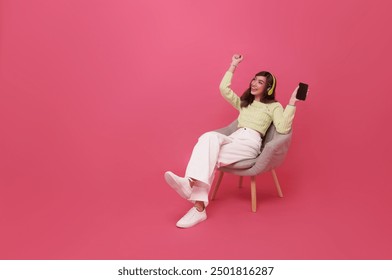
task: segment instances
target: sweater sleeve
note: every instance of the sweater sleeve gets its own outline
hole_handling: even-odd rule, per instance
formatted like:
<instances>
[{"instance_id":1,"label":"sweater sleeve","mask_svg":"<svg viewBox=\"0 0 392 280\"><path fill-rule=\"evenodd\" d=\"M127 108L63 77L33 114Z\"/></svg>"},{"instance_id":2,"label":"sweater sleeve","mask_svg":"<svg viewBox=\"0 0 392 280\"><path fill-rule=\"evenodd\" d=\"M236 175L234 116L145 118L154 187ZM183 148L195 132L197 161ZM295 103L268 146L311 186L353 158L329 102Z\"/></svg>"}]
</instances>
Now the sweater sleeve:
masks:
<instances>
[{"instance_id":1,"label":"sweater sleeve","mask_svg":"<svg viewBox=\"0 0 392 280\"><path fill-rule=\"evenodd\" d=\"M292 125L296 109L296 107L295 106L287 105L285 109L284 110L282 106L279 102L278 104L279 105L275 107L272 114L273 122L275 126L278 133L285 134L289 133L292 127Z\"/></svg>"},{"instance_id":2,"label":"sweater sleeve","mask_svg":"<svg viewBox=\"0 0 392 280\"><path fill-rule=\"evenodd\" d=\"M219 88L222 95L230 104L238 110L240 110L241 106L240 107L241 102L240 97L234 93L234 91L230 88L231 82L233 76L233 72L227 71L224 76L220 84Z\"/></svg>"}]
</instances>

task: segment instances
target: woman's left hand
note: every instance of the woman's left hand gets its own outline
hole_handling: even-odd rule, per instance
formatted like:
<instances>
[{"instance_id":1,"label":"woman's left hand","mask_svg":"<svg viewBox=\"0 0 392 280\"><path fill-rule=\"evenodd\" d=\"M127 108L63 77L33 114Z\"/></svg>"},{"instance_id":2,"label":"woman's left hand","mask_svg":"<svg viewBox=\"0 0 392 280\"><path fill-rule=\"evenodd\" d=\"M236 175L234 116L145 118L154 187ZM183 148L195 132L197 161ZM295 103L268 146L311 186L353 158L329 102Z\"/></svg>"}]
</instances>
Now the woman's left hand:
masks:
<instances>
[{"instance_id":1,"label":"woman's left hand","mask_svg":"<svg viewBox=\"0 0 392 280\"><path fill-rule=\"evenodd\" d=\"M297 86L293 92L290 98L289 105L295 106L296 101L298 101L298 99L296 97L297 92L299 88L299 86Z\"/></svg>"}]
</instances>

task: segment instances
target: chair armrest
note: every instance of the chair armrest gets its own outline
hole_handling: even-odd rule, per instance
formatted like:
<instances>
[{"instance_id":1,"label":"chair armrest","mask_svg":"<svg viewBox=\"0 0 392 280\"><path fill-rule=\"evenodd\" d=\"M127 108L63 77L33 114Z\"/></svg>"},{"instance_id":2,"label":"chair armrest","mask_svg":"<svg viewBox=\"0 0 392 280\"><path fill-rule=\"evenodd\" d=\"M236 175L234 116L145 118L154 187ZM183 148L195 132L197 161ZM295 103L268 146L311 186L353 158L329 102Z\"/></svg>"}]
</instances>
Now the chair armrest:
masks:
<instances>
[{"instance_id":1,"label":"chair armrest","mask_svg":"<svg viewBox=\"0 0 392 280\"><path fill-rule=\"evenodd\" d=\"M238 121L236 120L232 122L232 123L225 127L215 130L214 131L225 135L227 136L231 134L237 130L238 128Z\"/></svg>"},{"instance_id":2,"label":"chair armrest","mask_svg":"<svg viewBox=\"0 0 392 280\"><path fill-rule=\"evenodd\" d=\"M235 170L231 171L231 173L242 176L254 176L263 172L265 172L277 167L282 164L287 154L291 141L291 133L287 134L281 134L277 133L271 141L266 144L262 152L257 158L255 164L251 168L243 170Z\"/></svg>"}]
</instances>

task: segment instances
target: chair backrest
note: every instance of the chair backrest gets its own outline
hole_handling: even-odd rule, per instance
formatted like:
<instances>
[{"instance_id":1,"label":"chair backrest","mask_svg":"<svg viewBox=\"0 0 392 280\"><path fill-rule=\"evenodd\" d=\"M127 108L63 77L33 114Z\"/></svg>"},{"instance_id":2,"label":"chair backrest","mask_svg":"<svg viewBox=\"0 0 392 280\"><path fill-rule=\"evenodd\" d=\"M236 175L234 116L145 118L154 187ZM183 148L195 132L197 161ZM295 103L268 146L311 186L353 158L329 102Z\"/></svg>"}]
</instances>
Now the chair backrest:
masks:
<instances>
[{"instance_id":1,"label":"chair backrest","mask_svg":"<svg viewBox=\"0 0 392 280\"><path fill-rule=\"evenodd\" d=\"M229 135L234 132L238 129L238 120L234 120L234 121L225 127L215 130L214 131L228 136Z\"/></svg>"},{"instance_id":2,"label":"chair backrest","mask_svg":"<svg viewBox=\"0 0 392 280\"><path fill-rule=\"evenodd\" d=\"M266 143L270 142L273 138L275 134L276 132L277 134L276 130L275 125L274 126L273 122L267 130L265 135L263 139L263 142Z\"/></svg>"},{"instance_id":3,"label":"chair backrest","mask_svg":"<svg viewBox=\"0 0 392 280\"><path fill-rule=\"evenodd\" d=\"M275 125L272 122L271 124L267 130L265 136L263 138L261 150L262 151L267 143L269 143L275 137L277 133Z\"/></svg>"}]
</instances>

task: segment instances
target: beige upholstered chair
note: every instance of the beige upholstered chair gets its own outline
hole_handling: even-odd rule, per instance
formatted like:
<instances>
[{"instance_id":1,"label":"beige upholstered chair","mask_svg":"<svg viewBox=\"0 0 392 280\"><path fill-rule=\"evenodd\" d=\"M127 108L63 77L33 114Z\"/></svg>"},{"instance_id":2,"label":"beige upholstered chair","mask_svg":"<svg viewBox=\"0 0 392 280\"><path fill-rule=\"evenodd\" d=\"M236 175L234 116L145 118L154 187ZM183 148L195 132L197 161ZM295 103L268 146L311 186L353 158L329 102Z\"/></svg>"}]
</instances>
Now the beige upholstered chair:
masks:
<instances>
[{"instance_id":1,"label":"beige upholstered chair","mask_svg":"<svg viewBox=\"0 0 392 280\"><path fill-rule=\"evenodd\" d=\"M285 134L281 134L276 131L275 127L272 123L263 139L262 150L259 156L254 159L237 162L227 166L221 167L216 171L220 173L216 184L212 194L211 200L214 200L225 172L231 173L240 176L240 188L242 185L243 176L251 176L251 202L252 212L256 212L256 176L264 172L271 171L277 190L279 197L283 197L279 182L275 170L275 168L282 164L288 151L290 145L292 133ZM215 131L227 135L229 135L236 130L239 122L235 121L226 127L217 130Z\"/></svg>"}]
</instances>

